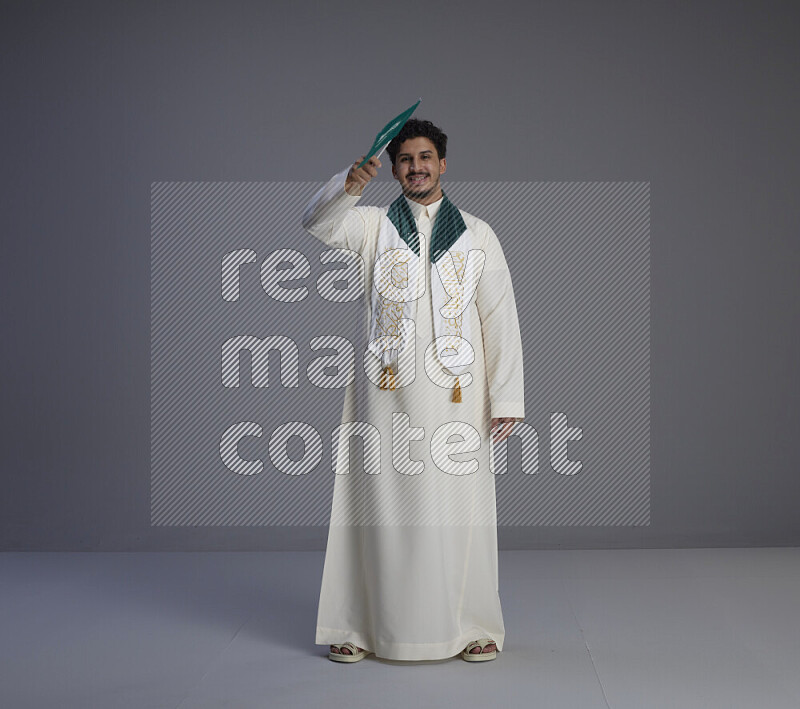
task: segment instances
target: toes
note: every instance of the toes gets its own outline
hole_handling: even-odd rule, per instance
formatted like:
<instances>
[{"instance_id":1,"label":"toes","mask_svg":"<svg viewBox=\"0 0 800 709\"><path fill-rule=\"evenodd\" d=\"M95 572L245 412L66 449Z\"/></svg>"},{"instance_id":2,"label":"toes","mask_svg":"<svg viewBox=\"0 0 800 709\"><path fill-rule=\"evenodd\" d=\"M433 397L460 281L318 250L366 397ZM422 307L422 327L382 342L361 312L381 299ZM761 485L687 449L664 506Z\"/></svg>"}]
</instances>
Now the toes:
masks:
<instances>
[{"instance_id":1,"label":"toes","mask_svg":"<svg viewBox=\"0 0 800 709\"><path fill-rule=\"evenodd\" d=\"M495 642L490 642L482 649L478 646L471 648L467 653L471 654L490 653L496 650L496 646Z\"/></svg>"},{"instance_id":2,"label":"toes","mask_svg":"<svg viewBox=\"0 0 800 709\"><path fill-rule=\"evenodd\" d=\"M349 647L342 645L330 645L330 652L336 654L351 655L353 654ZM357 650L360 652L365 650L362 648L357 646Z\"/></svg>"}]
</instances>

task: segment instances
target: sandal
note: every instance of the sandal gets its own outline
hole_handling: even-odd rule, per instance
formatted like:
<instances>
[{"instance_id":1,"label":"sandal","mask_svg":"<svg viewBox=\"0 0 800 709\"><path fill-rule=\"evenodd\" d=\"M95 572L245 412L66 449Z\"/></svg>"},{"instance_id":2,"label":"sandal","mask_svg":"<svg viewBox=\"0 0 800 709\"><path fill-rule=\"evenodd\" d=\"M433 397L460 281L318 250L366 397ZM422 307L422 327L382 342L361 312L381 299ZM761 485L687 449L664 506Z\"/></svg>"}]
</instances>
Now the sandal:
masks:
<instances>
[{"instance_id":1,"label":"sandal","mask_svg":"<svg viewBox=\"0 0 800 709\"><path fill-rule=\"evenodd\" d=\"M370 652L366 650L360 650L359 652L357 645L351 642L347 642L340 644L331 644L331 647L338 648L339 652L337 654L330 650L328 657L331 660L338 662L344 662L348 663L357 662L363 659ZM342 648L347 648L350 652L350 654L342 654Z\"/></svg>"},{"instance_id":2,"label":"sandal","mask_svg":"<svg viewBox=\"0 0 800 709\"><path fill-rule=\"evenodd\" d=\"M491 644L495 644L495 641L489 638L481 638L481 639L470 642L461 653L462 659L472 662L476 662L492 660L496 659L497 652L496 649L488 652L484 652L484 648ZM469 652L477 647L481 648L478 654Z\"/></svg>"}]
</instances>

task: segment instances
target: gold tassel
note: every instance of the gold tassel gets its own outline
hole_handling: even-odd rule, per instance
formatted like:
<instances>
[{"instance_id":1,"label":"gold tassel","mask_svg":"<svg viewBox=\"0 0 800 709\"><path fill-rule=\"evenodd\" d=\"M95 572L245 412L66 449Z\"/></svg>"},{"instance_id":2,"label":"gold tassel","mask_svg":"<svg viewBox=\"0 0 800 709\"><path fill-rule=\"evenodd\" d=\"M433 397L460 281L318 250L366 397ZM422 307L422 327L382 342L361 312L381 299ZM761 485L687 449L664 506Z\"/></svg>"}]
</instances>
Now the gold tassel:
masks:
<instances>
[{"instance_id":1,"label":"gold tassel","mask_svg":"<svg viewBox=\"0 0 800 709\"><path fill-rule=\"evenodd\" d=\"M384 390L388 389L391 390L396 390L396 385L395 376L391 366L387 365L382 369L380 384L379 388Z\"/></svg>"},{"instance_id":2,"label":"gold tassel","mask_svg":"<svg viewBox=\"0 0 800 709\"><path fill-rule=\"evenodd\" d=\"M453 390L452 398L452 402L457 403L462 403L461 389L458 377L456 377L455 384Z\"/></svg>"}]
</instances>

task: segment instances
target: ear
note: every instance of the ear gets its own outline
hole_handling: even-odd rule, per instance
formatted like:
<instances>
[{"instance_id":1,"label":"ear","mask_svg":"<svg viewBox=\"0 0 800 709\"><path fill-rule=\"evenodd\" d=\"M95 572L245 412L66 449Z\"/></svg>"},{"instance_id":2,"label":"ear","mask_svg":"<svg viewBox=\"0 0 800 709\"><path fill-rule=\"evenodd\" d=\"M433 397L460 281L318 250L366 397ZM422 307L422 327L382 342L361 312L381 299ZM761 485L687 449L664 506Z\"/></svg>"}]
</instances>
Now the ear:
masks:
<instances>
[{"instance_id":1,"label":"ear","mask_svg":"<svg viewBox=\"0 0 800 709\"><path fill-rule=\"evenodd\" d=\"M439 162L440 162L440 174L442 174L446 172L446 158L442 158Z\"/></svg>"},{"instance_id":2,"label":"ear","mask_svg":"<svg viewBox=\"0 0 800 709\"><path fill-rule=\"evenodd\" d=\"M391 168L394 179L399 179L397 175L396 168L394 164L392 164Z\"/></svg>"}]
</instances>

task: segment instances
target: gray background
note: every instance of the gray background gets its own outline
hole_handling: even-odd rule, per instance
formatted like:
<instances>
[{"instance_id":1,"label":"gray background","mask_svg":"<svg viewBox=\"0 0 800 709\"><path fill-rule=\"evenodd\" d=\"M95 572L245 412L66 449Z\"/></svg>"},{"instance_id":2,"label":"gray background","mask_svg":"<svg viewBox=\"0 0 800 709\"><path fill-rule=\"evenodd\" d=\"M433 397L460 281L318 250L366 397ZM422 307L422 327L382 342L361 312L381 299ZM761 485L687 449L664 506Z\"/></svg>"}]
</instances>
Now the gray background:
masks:
<instances>
[{"instance_id":1,"label":"gray background","mask_svg":"<svg viewBox=\"0 0 800 709\"><path fill-rule=\"evenodd\" d=\"M793 4L606 2L403 4L152 3L2 3L3 237L3 494L0 499L3 550L323 549L326 527L149 527L150 183L169 180L323 180L366 149L364 141L390 116L422 95L420 114L442 125L450 137L449 180L633 180L651 183L652 309L651 526L500 528L501 548L786 545L800 542L795 428L798 404L798 176L798 47Z\"/></svg>"}]
</instances>

